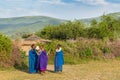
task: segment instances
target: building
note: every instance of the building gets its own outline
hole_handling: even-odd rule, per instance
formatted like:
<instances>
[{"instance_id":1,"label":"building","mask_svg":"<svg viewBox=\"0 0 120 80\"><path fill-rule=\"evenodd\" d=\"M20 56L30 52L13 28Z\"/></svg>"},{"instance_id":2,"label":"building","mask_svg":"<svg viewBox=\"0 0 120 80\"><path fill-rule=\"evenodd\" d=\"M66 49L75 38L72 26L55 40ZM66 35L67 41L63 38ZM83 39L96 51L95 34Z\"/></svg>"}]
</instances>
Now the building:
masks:
<instances>
[{"instance_id":1,"label":"building","mask_svg":"<svg viewBox=\"0 0 120 80\"><path fill-rule=\"evenodd\" d=\"M51 40L49 40L43 39L35 35L31 35L31 36L27 38L22 41L21 49L25 51L27 56L28 56L28 53L31 48L30 46L33 44L41 43L44 44L51 43Z\"/></svg>"}]
</instances>

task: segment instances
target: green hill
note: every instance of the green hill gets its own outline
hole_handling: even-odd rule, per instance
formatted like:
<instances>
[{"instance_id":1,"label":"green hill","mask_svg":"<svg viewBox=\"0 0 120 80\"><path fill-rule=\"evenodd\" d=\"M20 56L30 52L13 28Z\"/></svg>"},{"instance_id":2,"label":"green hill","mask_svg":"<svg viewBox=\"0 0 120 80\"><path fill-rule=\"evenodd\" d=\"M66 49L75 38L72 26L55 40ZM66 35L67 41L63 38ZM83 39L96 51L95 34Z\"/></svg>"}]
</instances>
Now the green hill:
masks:
<instances>
[{"instance_id":1,"label":"green hill","mask_svg":"<svg viewBox=\"0 0 120 80\"><path fill-rule=\"evenodd\" d=\"M101 17L100 15L99 17L91 18L81 19L80 21L84 22L85 24L90 25L90 24L93 19L97 19L95 20L100 21ZM112 17L118 19L120 18L120 12L117 12L113 13L105 14Z\"/></svg>"},{"instance_id":2,"label":"green hill","mask_svg":"<svg viewBox=\"0 0 120 80\"><path fill-rule=\"evenodd\" d=\"M67 20L58 19L50 17L42 16L23 16L25 17L21 17L7 18L0 18L0 32L1 32L9 36L13 36L17 34L21 34L20 35L24 33L33 33L43 28L47 25L52 24L52 25L56 25L66 22ZM84 22L87 26L91 24L90 23L92 19L97 19L95 20L99 21L101 16L99 17L91 18L81 19L80 21ZM106 14L115 18L120 18L120 12L115 12L117 13L114 13Z\"/></svg>"},{"instance_id":3,"label":"green hill","mask_svg":"<svg viewBox=\"0 0 120 80\"><path fill-rule=\"evenodd\" d=\"M114 17L115 18L120 18L120 12L115 12L117 13L111 13L107 15Z\"/></svg>"},{"instance_id":4,"label":"green hill","mask_svg":"<svg viewBox=\"0 0 120 80\"><path fill-rule=\"evenodd\" d=\"M66 21L67 20L63 20L49 17L43 16L26 16L24 17L7 18L0 18L0 32L1 32L7 35L12 36L10 35L20 34L25 32L26 33L33 33L41 29L45 26L49 24L57 25Z\"/></svg>"}]
</instances>

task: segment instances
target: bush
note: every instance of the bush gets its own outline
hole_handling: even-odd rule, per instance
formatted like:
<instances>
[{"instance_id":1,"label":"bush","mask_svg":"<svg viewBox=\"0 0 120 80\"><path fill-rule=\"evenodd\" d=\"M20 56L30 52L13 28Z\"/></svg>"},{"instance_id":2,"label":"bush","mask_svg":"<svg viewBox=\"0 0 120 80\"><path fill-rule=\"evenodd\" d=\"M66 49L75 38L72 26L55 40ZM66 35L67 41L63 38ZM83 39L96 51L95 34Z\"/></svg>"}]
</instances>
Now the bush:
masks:
<instances>
[{"instance_id":1,"label":"bush","mask_svg":"<svg viewBox=\"0 0 120 80\"><path fill-rule=\"evenodd\" d=\"M28 34L26 33L22 35L22 38L27 38L31 36L33 34Z\"/></svg>"},{"instance_id":2,"label":"bush","mask_svg":"<svg viewBox=\"0 0 120 80\"><path fill-rule=\"evenodd\" d=\"M92 54L92 49L88 47L86 48L84 48L79 54L80 57L82 58L86 57L84 58L88 58L92 57L93 53Z\"/></svg>"},{"instance_id":3,"label":"bush","mask_svg":"<svg viewBox=\"0 0 120 80\"><path fill-rule=\"evenodd\" d=\"M26 70L28 68L26 59L26 55L25 51L21 50L20 49L18 46L19 45L15 45L18 43L14 42L11 55L10 59L12 64L11 67L13 67L20 70Z\"/></svg>"},{"instance_id":4,"label":"bush","mask_svg":"<svg viewBox=\"0 0 120 80\"><path fill-rule=\"evenodd\" d=\"M25 67L23 66L25 57L22 55L24 54L22 51L22 54L18 46L17 47L17 43L13 43L9 38L1 34L0 35L0 67L2 68L15 67L15 68L19 66L21 66Z\"/></svg>"},{"instance_id":5,"label":"bush","mask_svg":"<svg viewBox=\"0 0 120 80\"><path fill-rule=\"evenodd\" d=\"M51 56L55 55L55 48L58 43L61 44L65 55L65 58L66 59L65 62L68 63L75 63L81 59L92 59L103 58L106 54L107 53L111 53L114 52L114 55L117 56L118 56L118 54L119 50L116 51L112 49L113 48L109 46L111 45L104 43L106 42L105 40L107 39L112 41L118 39L120 35L120 19L114 19L113 17L109 16L107 16L103 15L99 21L99 22L96 20L94 18L91 22L91 23L90 27L84 25L81 21L77 20L73 21L74 22L69 21L65 23L58 25L55 26L51 25L46 26L45 28L38 32L37 33L38 36L45 38L54 40L52 43L45 45L46 50L47 50L49 55ZM71 41L68 40L73 40L73 42ZM113 42L107 41L111 43ZM58 40L55 40L56 38ZM66 55L70 55L68 56L66 56ZM108 54L107 55L110 55Z\"/></svg>"},{"instance_id":6,"label":"bush","mask_svg":"<svg viewBox=\"0 0 120 80\"><path fill-rule=\"evenodd\" d=\"M120 29L119 24L120 26L120 20L118 19L114 19L114 18L110 16L105 16L104 14L101 18L101 19L98 23L94 18L91 22L91 26L89 27L84 25L81 21L77 20L73 21L74 22L69 21L65 23L58 25L55 26L51 25L46 26L46 27L38 32L37 31L37 35L44 38L53 39L65 40L70 39L77 39L78 37L89 38L103 39L108 38L112 40L119 38L120 34Z\"/></svg>"},{"instance_id":7,"label":"bush","mask_svg":"<svg viewBox=\"0 0 120 80\"><path fill-rule=\"evenodd\" d=\"M102 51L104 54L107 53L111 53L111 51L109 47L104 47L103 46Z\"/></svg>"},{"instance_id":8,"label":"bush","mask_svg":"<svg viewBox=\"0 0 120 80\"><path fill-rule=\"evenodd\" d=\"M12 41L7 37L1 34L0 35L0 61L1 67L3 62L6 62L10 59L8 58L12 55L10 54L12 51ZM3 63L3 65L4 65L4 64Z\"/></svg>"},{"instance_id":9,"label":"bush","mask_svg":"<svg viewBox=\"0 0 120 80\"><path fill-rule=\"evenodd\" d=\"M44 44L44 46L48 54L49 59L49 63L52 64L53 64L55 55L56 51L55 53L56 46L57 44L61 44L63 52L64 52L65 64L76 64L81 62L79 61L87 60L85 61L90 60L96 60L103 59L105 53L111 53L111 48L110 46L105 44L106 43L101 40L92 39L80 38L79 38L79 39L72 41L74 40L70 41L70 40L65 41L57 40L53 40L52 43L46 44Z\"/></svg>"},{"instance_id":10,"label":"bush","mask_svg":"<svg viewBox=\"0 0 120 80\"><path fill-rule=\"evenodd\" d=\"M64 53L65 64L75 64L82 63L84 61L86 62L92 60L100 60L109 59L117 57L120 57L119 51L120 53L120 47L118 43L117 45L115 44L120 42L117 41L117 42L105 40L103 41L104 40L92 39L83 38L79 38L75 40L68 40L64 41L60 40L53 40L52 43L46 44L44 44L44 46L48 54L49 62L51 64L53 64L55 55L55 52L56 54L55 49L57 44L61 44L62 48L62 49Z\"/></svg>"},{"instance_id":11,"label":"bush","mask_svg":"<svg viewBox=\"0 0 120 80\"><path fill-rule=\"evenodd\" d=\"M26 57L26 51L22 50L20 50L21 54L22 54L22 58L25 59Z\"/></svg>"},{"instance_id":12,"label":"bush","mask_svg":"<svg viewBox=\"0 0 120 80\"><path fill-rule=\"evenodd\" d=\"M77 20L73 22L69 21L65 23L55 26L51 25L46 26L44 29L39 32L37 32L37 34L38 36L50 39L57 39L61 40L70 39L75 39L80 36L84 36L85 35L84 30L85 27L83 23Z\"/></svg>"}]
</instances>

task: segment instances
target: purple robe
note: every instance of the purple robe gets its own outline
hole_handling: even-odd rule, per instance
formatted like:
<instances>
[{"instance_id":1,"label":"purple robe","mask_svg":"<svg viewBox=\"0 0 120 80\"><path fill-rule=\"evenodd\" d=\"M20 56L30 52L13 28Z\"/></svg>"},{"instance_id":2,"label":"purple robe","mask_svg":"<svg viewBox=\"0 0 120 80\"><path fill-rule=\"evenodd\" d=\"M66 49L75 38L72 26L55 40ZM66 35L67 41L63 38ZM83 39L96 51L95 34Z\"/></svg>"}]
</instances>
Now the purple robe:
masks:
<instances>
[{"instance_id":1,"label":"purple robe","mask_svg":"<svg viewBox=\"0 0 120 80\"><path fill-rule=\"evenodd\" d=\"M38 70L43 71L45 71L47 67L48 61L48 59L46 51L45 50L41 52L40 51L40 55L38 55L38 63L37 64Z\"/></svg>"}]
</instances>

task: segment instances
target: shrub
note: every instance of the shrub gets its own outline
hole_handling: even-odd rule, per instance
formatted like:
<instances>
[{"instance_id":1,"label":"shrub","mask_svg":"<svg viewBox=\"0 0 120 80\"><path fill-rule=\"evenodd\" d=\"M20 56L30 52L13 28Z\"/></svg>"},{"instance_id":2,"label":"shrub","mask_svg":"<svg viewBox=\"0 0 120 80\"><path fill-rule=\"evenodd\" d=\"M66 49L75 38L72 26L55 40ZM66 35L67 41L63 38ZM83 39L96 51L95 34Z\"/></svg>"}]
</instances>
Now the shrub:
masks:
<instances>
[{"instance_id":1,"label":"shrub","mask_svg":"<svg viewBox=\"0 0 120 80\"><path fill-rule=\"evenodd\" d=\"M12 52L12 41L7 37L1 34L0 35L0 63L8 61L8 60L11 55L10 53ZM1 63L1 65L2 65L2 64Z\"/></svg>"},{"instance_id":2,"label":"shrub","mask_svg":"<svg viewBox=\"0 0 120 80\"><path fill-rule=\"evenodd\" d=\"M31 36L33 34L28 34L26 33L22 35L22 38L27 38Z\"/></svg>"},{"instance_id":3,"label":"shrub","mask_svg":"<svg viewBox=\"0 0 120 80\"><path fill-rule=\"evenodd\" d=\"M53 39L65 40L70 39L77 39L78 37L89 38L103 39L108 38L112 40L119 38L120 34L120 29L119 25L120 25L119 19L114 19L114 18L110 16L106 16L104 14L101 18L101 21L100 19L98 23L97 20L93 19L91 22L91 26L89 27L84 25L81 21L77 20L70 22L72 21L69 21L65 23L59 25L53 26L55 25L49 25L47 26L43 29L38 32L37 31L37 35L44 38Z\"/></svg>"},{"instance_id":4,"label":"shrub","mask_svg":"<svg viewBox=\"0 0 120 80\"><path fill-rule=\"evenodd\" d=\"M22 54L22 58L25 59L26 57L26 51L22 50L20 50L21 54Z\"/></svg>"},{"instance_id":5,"label":"shrub","mask_svg":"<svg viewBox=\"0 0 120 80\"><path fill-rule=\"evenodd\" d=\"M105 55L105 53L110 53L111 51L109 47L104 47L103 46L102 51Z\"/></svg>"},{"instance_id":6,"label":"shrub","mask_svg":"<svg viewBox=\"0 0 120 80\"><path fill-rule=\"evenodd\" d=\"M9 38L1 34L0 35L0 67L2 68L15 67L16 68L17 67L21 67L19 66L23 67L26 65L23 66L25 57L23 56L24 52L21 53L21 52L18 46L17 47L17 43L13 43Z\"/></svg>"},{"instance_id":7,"label":"shrub","mask_svg":"<svg viewBox=\"0 0 120 80\"><path fill-rule=\"evenodd\" d=\"M61 40L70 39L75 39L80 36L85 36L84 30L84 26L85 27L83 23L78 20L76 20L72 22L70 21L67 22L56 26L50 25L46 26L44 29L39 32L37 32L37 34L38 36L50 39L57 39Z\"/></svg>"},{"instance_id":8,"label":"shrub","mask_svg":"<svg viewBox=\"0 0 120 80\"><path fill-rule=\"evenodd\" d=\"M79 56L82 58L88 58L92 57L93 53L92 54L92 49L88 47L84 48L79 54Z\"/></svg>"}]
</instances>

